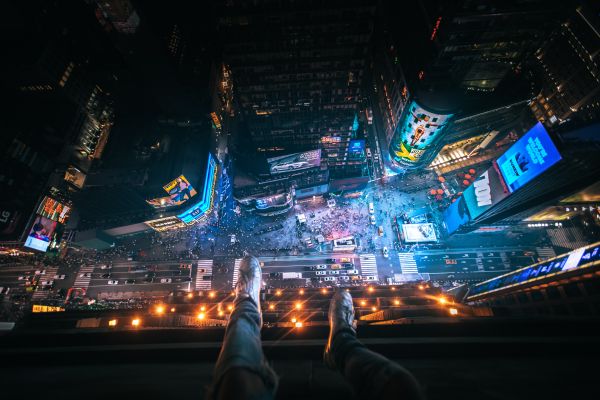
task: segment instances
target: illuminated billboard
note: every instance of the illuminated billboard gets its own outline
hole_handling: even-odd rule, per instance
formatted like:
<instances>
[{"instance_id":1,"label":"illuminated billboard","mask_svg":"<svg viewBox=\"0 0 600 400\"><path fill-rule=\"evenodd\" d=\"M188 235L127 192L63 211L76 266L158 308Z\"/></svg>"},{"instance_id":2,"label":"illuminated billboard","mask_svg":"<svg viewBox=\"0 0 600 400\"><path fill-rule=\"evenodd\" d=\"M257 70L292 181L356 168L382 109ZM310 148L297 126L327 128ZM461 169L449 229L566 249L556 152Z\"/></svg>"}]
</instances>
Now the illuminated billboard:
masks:
<instances>
[{"instance_id":1,"label":"illuminated billboard","mask_svg":"<svg viewBox=\"0 0 600 400\"><path fill-rule=\"evenodd\" d=\"M499 169L510 192L513 192L520 188L558 162L561 158L560 154L542 124L539 122L501 156L496 161Z\"/></svg>"},{"instance_id":2,"label":"illuminated billboard","mask_svg":"<svg viewBox=\"0 0 600 400\"><path fill-rule=\"evenodd\" d=\"M209 152L208 160L208 164L205 176L201 200L197 203L182 213L176 216L183 222L188 225L194 224L206 214L212 208L213 202L213 197L215 189L217 177L217 164L213 156Z\"/></svg>"},{"instance_id":3,"label":"illuminated billboard","mask_svg":"<svg viewBox=\"0 0 600 400\"><path fill-rule=\"evenodd\" d=\"M36 213L54 221L64 224L69 217L71 211L71 207L60 202L47 196L45 196L39 206Z\"/></svg>"},{"instance_id":4,"label":"illuminated billboard","mask_svg":"<svg viewBox=\"0 0 600 400\"><path fill-rule=\"evenodd\" d=\"M467 204L464 197L460 196L457 200L448 207L444 212L444 220L449 234L453 233L462 226L468 223L471 219L468 211Z\"/></svg>"},{"instance_id":5,"label":"illuminated billboard","mask_svg":"<svg viewBox=\"0 0 600 400\"><path fill-rule=\"evenodd\" d=\"M25 242L24 246L37 250L45 252L50 244L57 222L42 216L37 215Z\"/></svg>"},{"instance_id":6,"label":"illuminated billboard","mask_svg":"<svg viewBox=\"0 0 600 400\"><path fill-rule=\"evenodd\" d=\"M301 170L320 166L321 158L321 149L315 150L270 158L266 159L269 166L270 174L277 174Z\"/></svg>"},{"instance_id":7,"label":"illuminated billboard","mask_svg":"<svg viewBox=\"0 0 600 400\"><path fill-rule=\"evenodd\" d=\"M167 196L146 200L147 203L155 208L162 208L181 205L182 204L197 194L196 190L191 185L184 175L180 175L180 176L162 187L169 194Z\"/></svg>"},{"instance_id":8,"label":"illuminated billboard","mask_svg":"<svg viewBox=\"0 0 600 400\"><path fill-rule=\"evenodd\" d=\"M432 223L422 223L418 224L402 224L402 230L405 242L409 243L422 242L433 242L437 241L437 238L434 227Z\"/></svg>"},{"instance_id":9,"label":"illuminated billboard","mask_svg":"<svg viewBox=\"0 0 600 400\"><path fill-rule=\"evenodd\" d=\"M476 218L493 206L505 198L510 194L503 184L502 180L494 166L490 167L473 182L464 192L463 196L471 218Z\"/></svg>"},{"instance_id":10,"label":"illuminated billboard","mask_svg":"<svg viewBox=\"0 0 600 400\"><path fill-rule=\"evenodd\" d=\"M144 222L153 229L159 232L167 231L167 230L180 228L185 227L185 224L178 218L174 216L170 216L172 217L167 217L149 221Z\"/></svg>"},{"instance_id":11,"label":"illuminated billboard","mask_svg":"<svg viewBox=\"0 0 600 400\"><path fill-rule=\"evenodd\" d=\"M444 128L453 114L438 114L427 111L413 100L406 109L403 120L396 131L390 143L390 152L392 160L401 165L412 165L417 163L423 155L433 144L436 139L440 138Z\"/></svg>"},{"instance_id":12,"label":"illuminated billboard","mask_svg":"<svg viewBox=\"0 0 600 400\"><path fill-rule=\"evenodd\" d=\"M363 158L365 154L365 140L350 140L349 144L348 153L349 158L354 159Z\"/></svg>"}]
</instances>

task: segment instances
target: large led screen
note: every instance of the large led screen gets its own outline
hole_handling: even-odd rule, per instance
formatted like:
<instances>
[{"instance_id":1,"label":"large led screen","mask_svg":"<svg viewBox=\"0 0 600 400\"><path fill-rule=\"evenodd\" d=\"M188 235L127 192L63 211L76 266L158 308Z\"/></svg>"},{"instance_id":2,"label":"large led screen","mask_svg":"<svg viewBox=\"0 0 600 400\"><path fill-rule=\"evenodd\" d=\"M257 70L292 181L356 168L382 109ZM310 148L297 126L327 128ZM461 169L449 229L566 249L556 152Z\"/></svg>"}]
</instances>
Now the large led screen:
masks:
<instances>
[{"instance_id":1,"label":"large led screen","mask_svg":"<svg viewBox=\"0 0 600 400\"><path fill-rule=\"evenodd\" d=\"M484 212L505 198L510 194L503 184L501 179L495 167L491 167L482 174L465 190L463 195L471 218L477 218Z\"/></svg>"},{"instance_id":2,"label":"large led screen","mask_svg":"<svg viewBox=\"0 0 600 400\"><path fill-rule=\"evenodd\" d=\"M202 199L197 203L182 213L176 216L183 222L188 225L193 224L201 218L212 208L213 196L215 187L217 172L217 164L212 154L209 154L208 165L205 177L202 195Z\"/></svg>"},{"instance_id":3,"label":"large led screen","mask_svg":"<svg viewBox=\"0 0 600 400\"><path fill-rule=\"evenodd\" d=\"M37 215L25 242L24 246L37 250L45 252L50 244L57 222L42 216Z\"/></svg>"},{"instance_id":4,"label":"large led screen","mask_svg":"<svg viewBox=\"0 0 600 400\"><path fill-rule=\"evenodd\" d=\"M434 227L432 223L423 223L419 224L403 224L402 229L404 237L404 241L408 243L423 242L433 242L437 241L437 238Z\"/></svg>"},{"instance_id":5,"label":"large led screen","mask_svg":"<svg viewBox=\"0 0 600 400\"><path fill-rule=\"evenodd\" d=\"M269 166L270 174L278 174L300 170L320 166L321 158L321 149L311 151L280 156L266 159Z\"/></svg>"},{"instance_id":6,"label":"large led screen","mask_svg":"<svg viewBox=\"0 0 600 400\"><path fill-rule=\"evenodd\" d=\"M436 114L425 110L413 101L408 107L400 127L397 130L392 139L390 146L391 155L393 160L401 164L413 164L417 163L426 151L433 143L435 139L440 137L444 127L452 116L452 114Z\"/></svg>"},{"instance_id":7,"label":"large led screen","mask_svg":"<svg viewBox=\"0 0 600 400\"><path fill-rule=\"evenodd\" d=\"M456 231L456 230L470 221L470 217L467 206L466 202L463 196L460 196L457 200L448 207L444 212L444 218L449 235L450 234Z\"/></svg>"},{"instance_id":8,"label":"large led screen","mask_svg":"<svg viewBox=\"0 0 600 400\"><path fill-rule=\"evenodd\" d=\"M65 223L69 216L71 211L71 207L60 202L52 198L45 196L38 208L37 213L38 214L45 217L57 222L61 223Z\"/></svg>"},{"instance_id":9,"label":"large led screen","mask_svg":"<svg viewBox=\"0 0 600 400\"><path fill-rule=\"evenodd\" d=\"M541 123L538 123L501 156L496 161L503 178L511 193L520 188L558 162L561 158L560 154L545 129Z\"/></svg>"}]
</instances>

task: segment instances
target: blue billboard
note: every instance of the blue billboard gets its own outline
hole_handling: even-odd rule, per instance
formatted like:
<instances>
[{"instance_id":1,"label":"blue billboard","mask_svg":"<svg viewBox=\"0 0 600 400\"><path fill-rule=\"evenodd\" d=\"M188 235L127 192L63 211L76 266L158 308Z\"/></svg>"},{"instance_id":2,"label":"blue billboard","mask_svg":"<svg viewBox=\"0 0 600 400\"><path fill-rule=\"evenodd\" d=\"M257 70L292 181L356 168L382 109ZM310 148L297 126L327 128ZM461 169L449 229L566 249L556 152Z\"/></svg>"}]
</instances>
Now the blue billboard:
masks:
<instances>
[{"instance_id":1,"label":"blue billboard","mask_svg":"<svg viewBox=\"0 0 600 400\"><path fill-rule=\"evenodd\" d=\"M501 156L496 161L496 162L507 187L511 193L523 186L558 162L561 158L560 154L545 129L541 123L538 123L530 130L509 149Z\"/></svg>"},{"instance_id":2,"label":"blue billboard","mask_svg":"<svg viewBox=\"0 0 600 400\"><path fill-rule=\"evenodd\" d=\"M510 195L503 185L501 177L494 167L491 167L482 174L466 189L461 197L464 197L471 218L477 218L491 207Z\"/></svg>"},{"instance_id":3,"label":"blue billboard","mask_svg":"<svg viewBox=\"0 0 600 400\"><path fill-rule=\"evenodd\" d=\"M364 157L365 151L365 140L350 140L349 145L348 151L350 159L351 158L359 158Z\"/></svg>"},{"instance_id":4,"label":"blue billboard","mask_svg":"<svg viewBox=\"0 0 600 400\"><path fill-rule=\"evenodd\" d=\"M205 215L212 207L214 193L217 174L217 165L213 156L209 152L208 160L208 164L205 176L201 200L193 206L177 216L181 221L189 225L194 223Z\"/></svg>"},{"instance_id":5,"label":"blue billboard","mask_svg":"<svg viewBox=\"0 0 600 400\"><path fill-rule=\"evenodd\" d=\"M459 228L469 222L471 218L469 214L468 209L465 198L461 195L457 200L448 207L444 212L444 220L449 234L451 234Z\"/></svg>"}]
</instances>

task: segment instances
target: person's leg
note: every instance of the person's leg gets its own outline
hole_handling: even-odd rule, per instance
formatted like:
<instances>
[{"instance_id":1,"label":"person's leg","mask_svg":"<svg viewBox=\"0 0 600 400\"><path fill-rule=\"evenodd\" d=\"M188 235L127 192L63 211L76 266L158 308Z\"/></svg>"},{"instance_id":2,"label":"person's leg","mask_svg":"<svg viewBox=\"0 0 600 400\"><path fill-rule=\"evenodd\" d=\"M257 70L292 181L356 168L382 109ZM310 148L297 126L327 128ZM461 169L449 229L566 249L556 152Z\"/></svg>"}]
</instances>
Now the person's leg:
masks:
<instances>
[{"instance_id":1,"label":"person's leg","mask_svg":"<svg viewBox=\"0 0 600 400\"><path fill-rule=\"evenodd\" d=\"M331 300L329 312L330 334L324 357L325 364L341 372L353 387L361 399L424 399L420 386L410 372L383 356L368 349L357 339L354 327L354 313L352 298L347 291L338 291Z\"/></svg>"},{"instance_id":2,"label":"person's leg","mask_svg":"<svg viewBox=\"0 0 600 400\"><path fill-rule=\"evenodd\" d=\"M277 381L277 377L273 370L267 365L261 346L260 331L262 324L259 295L262 280L260 266L257 259L247 255L240 264L239 277L236 287L236 298L234 302L234 309L231 315L225 334L222 347L215 368L213 382L210 392L210 397L216 399L270 399L274 397Z\"/></svg>"}]
</instances>

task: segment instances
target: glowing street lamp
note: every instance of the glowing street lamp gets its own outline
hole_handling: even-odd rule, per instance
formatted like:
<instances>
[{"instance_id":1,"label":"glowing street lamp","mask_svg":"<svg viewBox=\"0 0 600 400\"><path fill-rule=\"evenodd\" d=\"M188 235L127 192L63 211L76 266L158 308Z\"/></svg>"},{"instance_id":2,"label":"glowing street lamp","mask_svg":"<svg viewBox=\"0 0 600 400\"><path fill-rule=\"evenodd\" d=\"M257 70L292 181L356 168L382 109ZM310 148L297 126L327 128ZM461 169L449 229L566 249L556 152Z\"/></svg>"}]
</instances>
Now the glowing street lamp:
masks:
<instances>
[{"instance_id":1,"label":"glowing street lamp","mask_svg":"<svg viewBox=\"0 0 600 400\"><path fill-rule=\"evenodd\" d=\"M117 320L115 319L113 319L108 321L108 325L109 327L113 327L117 326Z\"/></svg>"},{"instance_id":2,"label":"glowing street lamp","mask_svg":"<svg viewBox=\"0 0 600 400\"><path fill-rule=\"evenodd\" d=\"M197 317L200 320L204 320L205 318L205 313L202 312L198 314Z\"/></svg>"},{"instance_id":3,"label":"glowing street lamp","mask_svg":"<svg viewBox=\"0 0 600 400\"><path fill-rule=\"evenodd\" d=\"M302 308L302 304L299 302L298 301L295 305L295 307L298 311L299 310Z\"/></svg>"},{"instance_id":4,"label":"glowing street lamp","mask_svg":"<svg viewBox=\"0 0 600 400\"><path fill-rule=\"evenodd\" d=\"M160 315L164 313L165 309L164 306L160 305L158 306L157 306L155 310L156 310L156 313Z\"/></svg>"},{"instance_id":5,"label":"glowing street lamp","mask_svg":"<svg viewBox=\"0 0 600 400\"><path fill-rule=\"evenodd\" d=\"M131 324L132 326L137 327L139 326L141 322L140 319L136 318L132 320Z\"/></svg>"}]
</instances>

